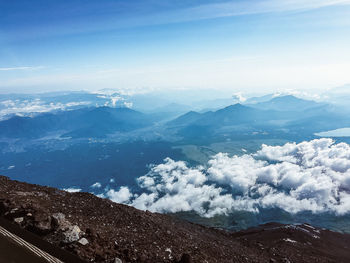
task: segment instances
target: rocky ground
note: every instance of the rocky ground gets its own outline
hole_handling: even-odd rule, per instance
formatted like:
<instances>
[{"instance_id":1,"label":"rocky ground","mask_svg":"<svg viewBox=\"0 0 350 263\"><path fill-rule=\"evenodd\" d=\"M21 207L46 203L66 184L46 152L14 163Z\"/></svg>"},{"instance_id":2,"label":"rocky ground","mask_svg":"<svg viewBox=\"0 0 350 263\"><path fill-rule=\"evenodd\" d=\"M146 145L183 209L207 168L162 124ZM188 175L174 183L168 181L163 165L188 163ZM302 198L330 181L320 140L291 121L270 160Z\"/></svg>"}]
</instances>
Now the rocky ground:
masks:
<instances>
[{"instance_id":1,"label":"rocky ground","mask_svg":"<svg viewBox=\"0 0 350 263\"><path fill-rule=\"evenodd\" d=\"M141 211L128 206L114 203L109 200L100 198L88 193L70 193L56 189L9 180L9 179L0 175L0 215L10 221L38 235L44 240L73 253L85 261L102 262L223 262L350 262L350 235L315 228L307 224L297 225L283 225L275 223L260 226L249 230L232 233L186 222L167 215Z\"/></svg>"}]
</instances>

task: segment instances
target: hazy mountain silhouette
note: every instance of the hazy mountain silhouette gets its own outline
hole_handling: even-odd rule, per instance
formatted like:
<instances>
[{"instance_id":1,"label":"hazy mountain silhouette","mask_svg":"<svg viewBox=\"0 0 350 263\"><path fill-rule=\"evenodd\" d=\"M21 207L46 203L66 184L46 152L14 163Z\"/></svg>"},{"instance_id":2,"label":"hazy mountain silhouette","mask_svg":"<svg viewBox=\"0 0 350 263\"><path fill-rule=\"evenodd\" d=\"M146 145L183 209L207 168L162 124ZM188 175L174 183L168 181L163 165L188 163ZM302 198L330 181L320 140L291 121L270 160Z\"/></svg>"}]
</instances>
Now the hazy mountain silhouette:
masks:
<instances>
[{"instance_id":1,"label":"hazy mountain silhouette","mask_svg":"<svg viewBox=\"0 0 350 263\"><path fill-rule=\"evenodd\" d=\"M314 101L310 100L306 100L299 98L296 97L292 95L287 95L285 96L280 96L270 99L272 100L267 101L259 102L255 104L249 104L249 106L260 109L270 110L287 111L303 111L311 108L320 106L325 104L318 103Z\"/></svg>"},{"instance_id":2,"label":"hazy mountain silhouette","mask_svg":"<svg viewBox=\"0 0 350 263\"><path fill-rule=\"evenodd\" d=\"M67 111L60 111L56 113L45 113L37 115L33 117L23 117L15 116L7 120L0 122L0 136L11 138L39 138L51 132L60 131L65 131L65 136L74 137L103 137L110 133L118 131L129 131L149 125L153 122L148 116L139 112L126 108L119 108L100 107L96 108L89 108Z\"/></svg>"}]
</instances>

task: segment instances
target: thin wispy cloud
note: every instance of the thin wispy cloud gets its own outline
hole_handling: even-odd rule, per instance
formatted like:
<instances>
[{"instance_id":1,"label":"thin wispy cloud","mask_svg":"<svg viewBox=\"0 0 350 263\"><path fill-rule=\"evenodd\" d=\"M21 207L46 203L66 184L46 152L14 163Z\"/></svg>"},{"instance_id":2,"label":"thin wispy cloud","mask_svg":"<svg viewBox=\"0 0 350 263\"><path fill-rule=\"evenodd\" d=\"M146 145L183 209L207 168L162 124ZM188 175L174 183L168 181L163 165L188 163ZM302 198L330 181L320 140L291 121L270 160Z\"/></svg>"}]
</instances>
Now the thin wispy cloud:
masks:
<instances>
[{"instance_id":1,"label":"thin wispy cloud","mask_svg":"<svg viewBox=\"0 0 350 263\"><path fill-rule=\"evenodd\" d=\"M42 66L22 66L20 67L0 67L0 71L14 71L21 70L19 71L26 70L37 70L45 68Z\"/></svg>"},{"instance_id":2,"label":"thin wispy cloud","mask_svg":"<svg viewBox=\"0 0 350 263\"><path fill-rule=\"evenodd\" d=\"M236 15L253 14L263 13L278 12L292 11L301 10L307 10L316 9L328 6L341 5L346 5L350 4L350 0L313 0L309 1L295 0L277 1L279 0L261 0L252 2L244 1L232 1L220 4L212 4L200 6L196 9L199 11L208 11L209 15L211 12L213 15L222 16Z\"/></svg>"},{"instance_id":3,"label":"thin wispy cloud","mask_svg":"<svg viewBox=\"0 0 350 263\"><path fill-rule=\"evenodd\" d=\"M173 23L209 19L213 19L223 17L237 16L270 13L286 12L291 11L302 11L316 9L329 6L342 5L350 5L350 0L315 0L311 1L291 0L282 1L274 0L259 0L257 1L230 1L222 3L206 4L193 7L172 12L160 13L156 19L153 18L154 23Z\"/></svg>"},{"instance_id":4,"label":"thin wispy cloud","mask_svg":"<svg viewBox=\"0 0 350 263\"><path fill-rule=\"evenodd\" d=\"M276 89L321 89L342 85L350 82L348 71L350 55L348 48L350 41L348 32L350 8L350 0L223 0L191 1L179 0L131 1L122 4L117 1L99 4L92 2L81 8L75 2L67 1L50 2L46 11L42 5L31 6L31 12L20 8L14 13L9 9L3 32L5 37L0 46L3 51L0 87L0 91L58 89L64 87L76 90L83 89L96 90L96 87L110 88L121 87L132 89L143 87L184 87L219 88L256 91L265 88L272 92ZM13 64L14 58L19 61L26 64ZM36 16L36 12L45 14L45 16ZM22 45L28 41L29 45Z\"/></svg>"},{"instance_id":5,"label":"thin wispy cloud","mask_svg":"<svg viewBox=\"0 0 350 263\"><path fill-rule=\"evenodd\" d=\"M293 12L317 9L322 7L348 5L350 4L350 0L311 0L307 1L297 0L286 0L284 1L274 0L232 1L195 5L193 4L189 7L177 8L176 4L169 3L169 10L160 8L161 5L146 1L142 5L149 7L144 13L140 14L136 12L129 12L120 16L120 7L111 8L106 6L105 9L101 8L100 12L95 15L91 16L90 12L85 15L92 17L89 21L84 20L80 20L80 14L76 17L72 16L69 20L77 26L71 27L67 27L66 22L54 21L52 25L50 21L46 24L42 24L38 27L34 25L30 30L16 32L16 38L20 39L25 38L61 35L70 35L94 32L104 32L114 30L129 28L135 28L148 26L163 25L190 22L225 17L229 17L249 15L255 15L267 13L275 13L293 11ZM135 8L133 3L125 5L131 10ZM51 30L53 26L56 30Z\"/></svg>"}]
</instances>

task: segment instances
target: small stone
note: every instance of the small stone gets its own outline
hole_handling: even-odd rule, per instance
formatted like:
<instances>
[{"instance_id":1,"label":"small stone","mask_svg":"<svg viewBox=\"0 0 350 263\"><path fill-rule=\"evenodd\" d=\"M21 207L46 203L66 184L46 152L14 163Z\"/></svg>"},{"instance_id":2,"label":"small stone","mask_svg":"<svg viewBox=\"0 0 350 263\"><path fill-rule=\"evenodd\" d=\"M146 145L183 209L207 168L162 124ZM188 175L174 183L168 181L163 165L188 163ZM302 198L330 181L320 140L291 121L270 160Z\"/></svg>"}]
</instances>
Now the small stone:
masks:
<instances>
[{"instance_id":1,"label":"small stone","mask_svg":"<svg viewBox=\"0 0 350 263\"><path fill-rule=\"evenodd\" d=\"M22 217L18 217L20 218L14 218L14 222L17 222L15 223L21 224L24 220L24 218Z\"/></svg>"},{"instance_id":2,"label":"small stone","mask_svg":"<svg viewBox=\"0 0 350 263\"><path fill-rule=\"evenodd\" d=\"M82 238L77 242L84 246L88 244L89 242L86 238Z\"/></svg>"},{"instance_id":3,"label":"small stone","mask_svg":"<svg viewBox=\"0 0 350 263\"><path fill-rule=\"evenodd\" d=\"M63 242L67 243L71 243L79 240L80 238L81 231L79 227L75 225L69 227L68 230L63 233L65 238L63 241Z\"/></svg>"},{"instance_id":4,"label":"small stone","mask_svg":"<svg viewBox=\"0 0 350 263\"><path fill-rule=\"evenodd\" d=\"M122 263L122 260L118 258L115 258L114 263Z\"/></svg>"}]
</instances>

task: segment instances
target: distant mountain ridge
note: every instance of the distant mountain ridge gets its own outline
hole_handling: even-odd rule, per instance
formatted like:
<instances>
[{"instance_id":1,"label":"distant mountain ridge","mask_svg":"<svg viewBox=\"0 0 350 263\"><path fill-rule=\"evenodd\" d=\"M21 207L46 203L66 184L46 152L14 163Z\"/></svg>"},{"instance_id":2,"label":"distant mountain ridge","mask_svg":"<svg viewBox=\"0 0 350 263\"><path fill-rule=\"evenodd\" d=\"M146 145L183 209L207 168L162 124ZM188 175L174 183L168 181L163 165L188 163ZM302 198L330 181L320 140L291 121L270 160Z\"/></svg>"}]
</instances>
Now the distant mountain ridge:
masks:
<instances>
[{"instance_id":1,"label":"distant mountain ridge","mask_svg":"<svg viewBox=\"0 0 350 263\"><path fill-rule=\"evenodd\" d=\"M301 137L305 135L309 136L328 129L341 128L350 125L350 121L345 114L327 104L301 99L291 95L272 98L268 101L259 102L254 104L234 104L215 111L207 111L202 113L190 111L174 119L185 105L170 104L166 107L158 108L163 112L142 113L125 107L113 108L104 106L100 107L88 107L71 110L60 110L48 113L42 113L29 117L14 116L6 120L0 122L0 138L40 138L50 134L56 134L60 133L61 137L70 138L105 138L117 132L128 132L147 127L157 136L180 136L184 138L210 138L219 140L224 138L241 138L242 134L246 137L262 137L297 135Z\"/></svg>"},{"instance_id":2,"label":"distant mountain ridge","mask_svg":"<svg viewBox=\"0 0 350 263\"><path fill-rule=\"evenodd\" d=\"M307 100L295 97L296 96L290 95L286 95L284 96L280 96L274 97L271 99L267 101L260 102L253 104L246 104L248 105L255 108L268 110L289 111L304 111L304 110L316 107L323 105L325 105L325 103L319 103L311 100Z\"/></svg>"},{"instance_id":3,"label":"distant mountain ridge","mask_svg":"<svg viewBox=\"0 0 350 263\"><path fill-rule=\"evenodd\" d=\"M274 110L269 110L259 109L249 106L238 103L233 105L232 105L216 111L209 111L204 113L200 113L192 111L185 114L168 123L170 125L176 125L181 126L190 124L203 125L215 125L219 126L228 125L236 125L246 123L264 122L264 121L272 119L279 119L290 118L291 114L287 112L281 112Z\"/></svg>"},{"instance_id":4,"label":"distant mountain ridge","mask_svg":"<svg viewBox=\"0 0 350 263\"><path fill-rule=\"evenodd\" d=\"M67 111L61 111L54 113L43 113L33 117L24 117L16 116L4 121L0 122L0 136L11 138L36 138L44 136L51 132L60 131L65 131L65 136L76 137L105 137L107 134L118 131L129 131L152 124L152 121L144 114L128 108L92 107Z\"/></svg>"},{"instance_id":5,"label":"distant mountain ridge","mask_svg":"<svg viewBox=\"0 0 350 263\"><path fill-rule=\"evenodd\" d=\"M284 138L290 140L300 140L300 138L311 137L317 132L328 130L334 127L338 128L350 126L350 121L346 114L339 109L325 103L319 103L314 101L301 99L291 95L270 98L272 99L268 101L259 102L254 104L242 104L238 103L215 111L209 111L202 113L191 111L167 123L168 130L173 130L187 142L194 141L201 143L208 141L232 140L254 138L260 139L273 138Z\"/></svg>"}]
</instances>

